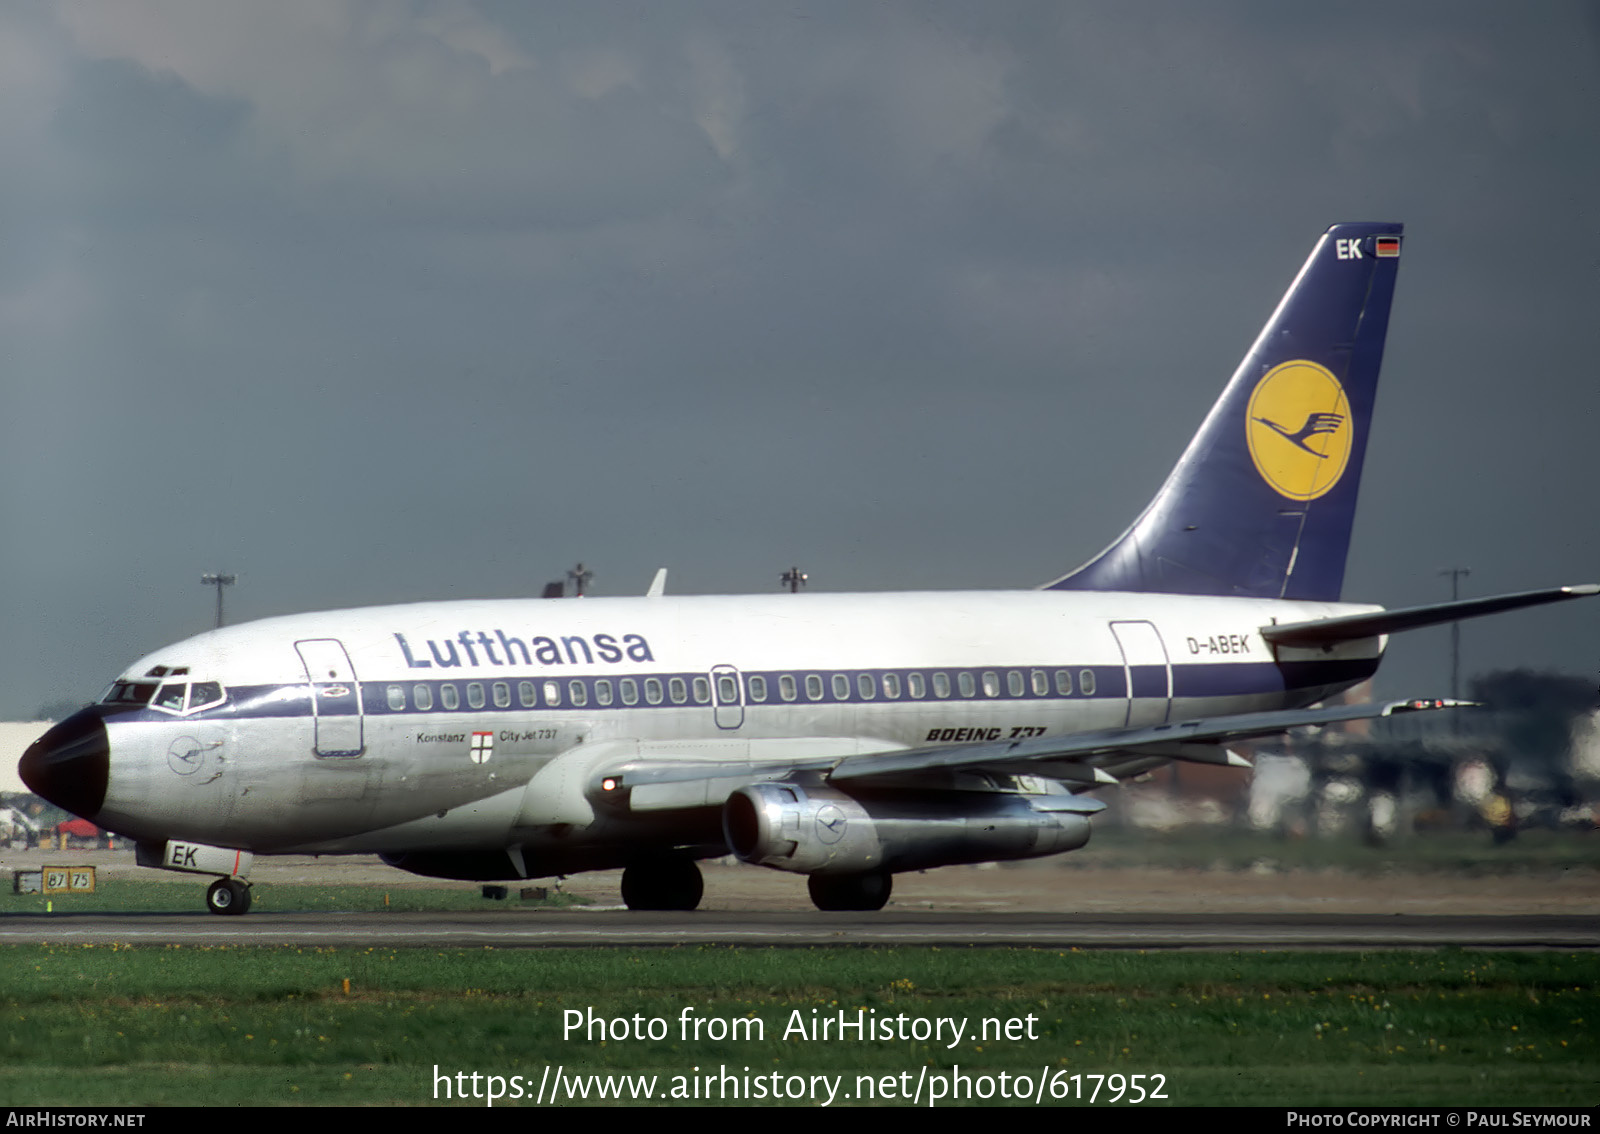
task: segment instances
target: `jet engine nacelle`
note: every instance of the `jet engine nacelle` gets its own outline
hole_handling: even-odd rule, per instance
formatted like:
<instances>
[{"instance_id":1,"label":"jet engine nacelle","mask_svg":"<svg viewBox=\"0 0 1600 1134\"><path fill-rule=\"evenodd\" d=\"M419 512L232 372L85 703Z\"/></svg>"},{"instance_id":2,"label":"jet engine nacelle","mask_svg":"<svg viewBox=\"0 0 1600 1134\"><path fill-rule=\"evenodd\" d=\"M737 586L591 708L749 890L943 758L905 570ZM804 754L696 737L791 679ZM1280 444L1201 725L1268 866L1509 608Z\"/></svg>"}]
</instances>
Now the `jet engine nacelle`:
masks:
<instances>
[{"instance_id":1,"label":"jet engine nacelle","mask_svg":"<svg viewBox=\"0 0 1600 1134\"><path fill-rule=\"evenodd\" d=\"M809 875L855 875L873 872L898 872L958 864L1037 857L1076 849L1087 843L1091 829L1084 813L1100 809L1096 800L1076 805L1072 796L953 791L846 793L835 788L776 782L745 786L728 798L722 816L728 846L741 861Z\"/></svg>"}]
</instances>

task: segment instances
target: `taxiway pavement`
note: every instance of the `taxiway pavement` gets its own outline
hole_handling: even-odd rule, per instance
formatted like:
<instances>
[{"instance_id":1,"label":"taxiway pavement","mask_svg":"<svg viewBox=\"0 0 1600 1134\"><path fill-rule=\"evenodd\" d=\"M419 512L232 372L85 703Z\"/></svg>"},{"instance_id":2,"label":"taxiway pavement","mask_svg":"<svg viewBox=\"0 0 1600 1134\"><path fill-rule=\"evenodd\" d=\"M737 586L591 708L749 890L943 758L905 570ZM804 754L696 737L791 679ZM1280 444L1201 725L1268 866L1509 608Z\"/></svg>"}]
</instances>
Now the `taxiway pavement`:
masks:
<instances>
[{"instance_id":1,"label":"taxiway pavement","mask_svg":"<svg viewBox=\"0 0 1600 1134\"><path fill-rule=\"evenodd\" d=\"M88 944L245 946L576 947L911 945L1140 949L1289 950L1468 947L1472 948L1600 950L1600 916L1319 915L1161 914L1090 915L885 911L874 914L834 914L767 911L652 913L605 910L506 910L460 913L333 913L259 912L236 918L199 913L89 913L11 914L0 917L0 944Z\"/></svg>"}]
</instances>

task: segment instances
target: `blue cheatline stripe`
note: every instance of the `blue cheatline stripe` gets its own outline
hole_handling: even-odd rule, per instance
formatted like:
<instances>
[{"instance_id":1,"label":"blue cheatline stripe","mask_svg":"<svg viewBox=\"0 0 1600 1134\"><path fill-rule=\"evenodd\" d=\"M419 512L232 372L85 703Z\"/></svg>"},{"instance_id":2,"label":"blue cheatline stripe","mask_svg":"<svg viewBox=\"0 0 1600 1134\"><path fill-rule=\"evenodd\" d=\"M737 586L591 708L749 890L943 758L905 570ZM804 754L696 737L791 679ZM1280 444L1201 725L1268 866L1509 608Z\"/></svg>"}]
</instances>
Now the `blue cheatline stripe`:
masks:
<instances>
[{"instance_id":1,"label":"blue cheatline stripe","mask_svg":"<svg viewBox=\"0 0 1600 1134\"><path fill-rule=\"evenodd\" d=\"M978 706L983 704L1121 700L1127 696L1123 666L1034 666L955 668L742 671L745 708L899 704ZM576 713L713 707L707 672L689 671L570 677L541 674L473 681L360 682L363 715L372 717L525 714L529 712ZM1283 693L1296 689L1346 685L1366 679L1377 669L1378 658L1339 661L1182 664L1171 667L1173 698L1200 698ZM120 714L120 719L162 721L292 718L313 716L311 688L303 684L230 686L225 704L182 718L150 708ZM1167 697L1167 666L1141 665L1132 667L1134 697ZM973 676L977 694L961 697L957 679L962 672ZM793 677L796 694L792 701L783 700L779 691L782 677ZM634 704L622 703L623 682L633 681L638 696ZM950 696L937 697L935 677L941 673L949 679ZM356 715L353 707L331 709L324 704L323 717ZM897 680L901 696L884 696L886 676ZM653 704L645 698L647 683L659 684L660 700ZM750 690L757 679L766 685L765 700L755 700ZM415 691L425 687L432 706L419 709ZM869 677L875 697L860 697L860 680ZM402 708L390 707L390 688L402 690ZM807 696L807 677L816 677L820 696ZM548 703L545 684L555 684L560 703ZM910 696L913 677L922 679L923 696ZM503 685L508 704L496 704L496 685ZM1021 693L1012 693L1012 673L1021 676ZM674 682L680 682L684 700L672 700ZM1061 691L1057 674L1069 674L1068 691ZM454 707L446 707L446 687L454 688ZM1036 692L1035 674L1042 674L1045 693ZM532 703L523 701L523 685L532 687ZM602 685L609 685L609 703L601 703ZM997 689L993 697L983 694L986 685ZM835 676L846 680L836 689Z\"/></svg>"}]
</instances>

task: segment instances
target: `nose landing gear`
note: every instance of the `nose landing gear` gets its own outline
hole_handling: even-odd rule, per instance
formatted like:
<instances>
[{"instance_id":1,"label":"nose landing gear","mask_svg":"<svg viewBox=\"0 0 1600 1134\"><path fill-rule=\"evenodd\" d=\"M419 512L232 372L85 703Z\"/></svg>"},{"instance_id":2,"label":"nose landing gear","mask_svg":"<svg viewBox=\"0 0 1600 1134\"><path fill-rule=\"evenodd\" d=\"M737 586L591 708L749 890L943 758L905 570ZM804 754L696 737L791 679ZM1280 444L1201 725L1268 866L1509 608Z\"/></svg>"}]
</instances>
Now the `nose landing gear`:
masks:
<instances>
[{"instance_id":1,"label":"nose landing gear","mask_svg":"<svg viewBox=\"0 0 1600 1134\"><path fill-rule=\"evenodd\" d=\"M240 848L219 847L173 840L169 841L140 841L135 843L135 858L138 865L196 875L218 876L206 892L206 907L213 914L241 915L249 911L251 904L251 887L245 880L253 864L254 853Z\"/></svg>"},{"instance_id":2,"label":"nose landing gear","mask_svg":"<svg viewBox=\"0 0 1600 1134\"><path fill-rule=\"evenodd\" d=\"M207 908L214 914L225 915L243 915L251 908L251 888L248 884L236 878L224 877L217 880L208 888L206 899Z\"/></svg>"}]
</instances>

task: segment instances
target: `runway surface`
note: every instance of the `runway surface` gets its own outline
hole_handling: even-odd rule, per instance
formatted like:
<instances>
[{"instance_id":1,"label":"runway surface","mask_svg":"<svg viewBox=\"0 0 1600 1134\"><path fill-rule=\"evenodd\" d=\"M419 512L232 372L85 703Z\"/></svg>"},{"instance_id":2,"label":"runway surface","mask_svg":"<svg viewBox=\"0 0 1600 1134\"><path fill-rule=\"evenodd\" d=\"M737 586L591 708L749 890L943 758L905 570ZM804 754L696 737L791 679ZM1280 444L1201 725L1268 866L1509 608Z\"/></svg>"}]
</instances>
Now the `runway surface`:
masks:
<instances>
[{"instance_id":1,"label":"runway surface","mask_svg":"<svg viewBox=\"0 0 1600 1134\"><path fill-rule=\"evenodd\" d=\"M1136 949L1287 950L1460 947L1574 950L1600 950L1600 917L1580 915L1467 916L1451 915L1331 915L975 913L889 910L875 914L834 914L766 911L670 913L580 910L543 911L497 910L465 913L255 913L235 918L203 913L96 913L10 914L0 917L0 944L278 945L530 948L555 946L620 947L689 945L804 946L926 945Z\"/></svg>"}]
</instances>

